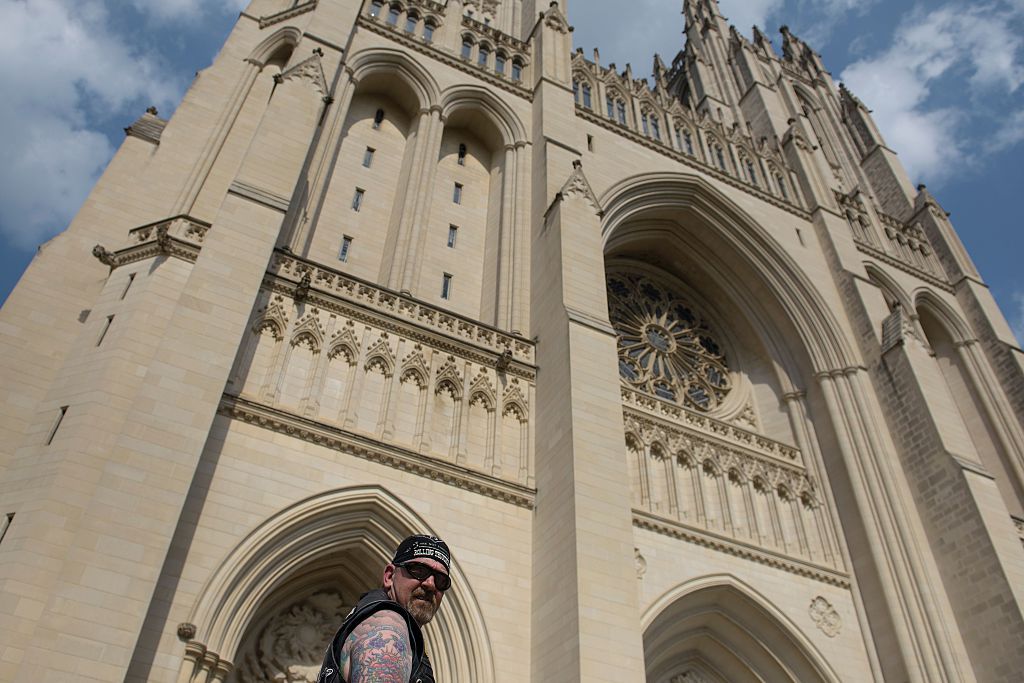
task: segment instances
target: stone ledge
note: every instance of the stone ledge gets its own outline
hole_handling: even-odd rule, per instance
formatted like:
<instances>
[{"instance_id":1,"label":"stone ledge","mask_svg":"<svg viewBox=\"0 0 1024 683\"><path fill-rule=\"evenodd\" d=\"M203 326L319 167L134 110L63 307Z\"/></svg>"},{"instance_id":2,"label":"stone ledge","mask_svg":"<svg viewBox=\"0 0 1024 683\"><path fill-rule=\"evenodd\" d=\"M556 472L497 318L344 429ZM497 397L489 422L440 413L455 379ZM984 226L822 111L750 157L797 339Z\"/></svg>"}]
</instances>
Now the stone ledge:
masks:
<instances>
[{"instance_id":1,"label":"stone ledge","mask_svg":"<svg viewBox=\"0 0 1024 683\"><path fill-rule=\"evenodd\" d=\"M663 518L643 511L633 510L633 526L647 530L772 567L831 585L846 589L851 587L849 574L828 567L797 559L730 539L706 530L698 529L677 521Z\"/></svg>"},{"instance_id":2,"label":"stone ledge","mask_svg":"<svg viewBox=\"0 0 1024 683\"><path fill-rule=\"evenodd\" d=\"M373 325L446 350L483 365L494 367L503 357L507 358L506 372L532 381L536 375L534 343L528 339L458 315L418 300L406 294L396 292L283 251L274 254L264 287L290 297L307 274L309 279L308 301L326 310L332 310Z\"/></svg>"},{"instance_id":3,"label":"stone ledge","mask_svg":"<svg viewBox=\"0 0 1024 683\"><path fill-rule=\"evenodd\" d=\"M218 409L220 414L310 443L336 450L373 462L381 464L526 509L534 509L535 490L427 456L396 445L384 445L372 438L360 435L243 398L225 394Z\"/></svg>"}]
</instances>

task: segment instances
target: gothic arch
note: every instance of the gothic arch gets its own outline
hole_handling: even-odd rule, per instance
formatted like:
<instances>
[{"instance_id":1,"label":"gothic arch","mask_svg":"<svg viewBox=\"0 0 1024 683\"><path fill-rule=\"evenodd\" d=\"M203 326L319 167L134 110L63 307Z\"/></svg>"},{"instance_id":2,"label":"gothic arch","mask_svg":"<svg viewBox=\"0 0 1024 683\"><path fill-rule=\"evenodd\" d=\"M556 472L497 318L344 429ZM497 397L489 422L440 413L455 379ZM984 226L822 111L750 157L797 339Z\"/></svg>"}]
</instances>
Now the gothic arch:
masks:
<instances>
[{"instance_id":1,"label":"gothic arch","mask_svg":"<svg viewBox=\"0 0 1024 683\"><path fill-rule=\"evenodd\" d=\"M456 113L467 109L479 112L494 126L500 136L502 148L526 142L527 138L525 129L518 117L507 104L482 87L476 86L461 86L448 89L444 92L440 102L442 118L448 120Z\"/></svg>"},{"instance_id":2,"label":"gothic arch","mask_svg":"<svg viewBox=\"0 0 1024 683\"><path fill-rule=\"evenodd\" d=\"M967 341L976 338L969 326L955 310L942 300L932 291L925 289L921 289L914 294L914 308L911 312L917 314L924 309L937 321L943 326L954 343Z\"/></svg>"},{"instance_id":3,"label":"gothic arch","mask_svg":"<svg viewBox=\"0 0 1024 683\"><path fill-rule=\"evenodd\" d=\"M646 680L660 683L679 670L680 663L696 659L725 676L726 680L757 680L800 683L838 683L840 678L809 640L785 614L751 587L731 575L721 574L694 579L669 590L646 609L641 620L644 641Z\"/></svg>"},{"instance_id":4,"label":"gothic arch","mask_svg":"<svg viewBox=\"0 0 1024 683\"><path fill-rule=\"evenodd\" d=\"M864 266L869 279L881 290L883 296L886 300L888 306L890 303L890 298L899 304L908 313L912 313L914 309L911 299L899 284L879 267L872 263L865 263Z\"/></svg>"},{"instance_id":5,"label":"gothic arch","mask_svg":"<svg viewBox=\"0 0 1024 683\"><path fill-rule=\"evenodd\" d=\"M440 100L440 90L433 76L420 65L398 50L385 48L370 48L356 53L348 63L352 79L358 84L372 77L396 78L410 89L417 100L415 109L421 111L436 107Z\"/></svg>"},{"instance_id":6,"label":"gothic arch","mask_svg":"<svg viewBox=\"0 0 1024 683\"><path fill-rule=\"evenodd\" d=\"M284 47L293 51L302 38L302 33L299 29L289 26L280 29L266 38L254 48L247 59L262 67Z\"/></svg>"},{"instance_id":7,"label":"gothic arch","mask_svg":"<svg viewBox=\"0 0 1024 683\"><path fill-rule=\"evenodd\" d=\"M325 568L337 575L340 565L353 574L353 569L367 576L366 587L376 586L382 569L401 540L414 533L434 533L429 524L396 496L381 486L367 486L334 490L314 495L276 513L254 530L228 554L204 588L189 618L196 627L195 642L204 645L206 653L219 653L221 658L234 657L251 620L264 602L271 600L290 582L318 566L323 575ZM451 573L455 588L447 594L443 607L425 629L434 665L449 680L493 682L495 676L490 641L478 602L457 558L452 558Z\"/></svg>"},{"instance_id":8,"label":"gothic arch","mask_svg":"<svg viewBox=\"0 0 1024 683\"><path fill-rule=\"evenodd\" d=\"M691 231L693 247L716 240L735 260L726 264L720 255L721 251L708 249L708 263L736 288L734 300L739 302L764 300L757 290L764 289L770 298L767 303L779 307L802 341L802 349L808 356L814 373L856 365L856 355L843 335L843 329L809 278L769 232L757 223L730 199L700 177L683 173L650 173L627 178L608 189L600 199L604 214L602 229L606 253L610 246L628 236L628 224L645 215L684 212L695 220L696 226L678 226L679 231ZM799 375L789 344L759 310L749 307L745 311L777 358L787 360L790 379ZM736 269L750 271L739 277Z\"/></svg>"}]
</instances>

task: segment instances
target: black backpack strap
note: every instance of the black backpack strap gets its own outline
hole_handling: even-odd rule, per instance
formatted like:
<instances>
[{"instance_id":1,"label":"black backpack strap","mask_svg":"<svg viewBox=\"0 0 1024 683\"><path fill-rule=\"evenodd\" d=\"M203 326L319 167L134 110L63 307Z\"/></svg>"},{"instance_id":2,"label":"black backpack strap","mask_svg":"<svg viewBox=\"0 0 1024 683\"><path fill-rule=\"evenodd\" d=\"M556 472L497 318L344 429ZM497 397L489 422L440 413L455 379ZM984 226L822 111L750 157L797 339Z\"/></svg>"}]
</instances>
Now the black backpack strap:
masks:
<instances>
[{"instance_id":1,"label":"black backpack strap","mask_svg":"<svg viewBox=\"0 0 1024 683\"><path fill-rule=\"evenodd\" d=\"M385 610L396 611L406 623L413 649L412 673L414 682L418 674L422 679L422 669L425 656L423 636L418 626L405 609L391 600L375 600L356 606L341 625L327 648L317 683L342 683L340 662L342 650L347 639L359 624L374 613ZM432 670L429 678L423 678L423 683L433 682ZM430 666L428 661L425 668L430 672Z\"/></svg>"}]
</instances>

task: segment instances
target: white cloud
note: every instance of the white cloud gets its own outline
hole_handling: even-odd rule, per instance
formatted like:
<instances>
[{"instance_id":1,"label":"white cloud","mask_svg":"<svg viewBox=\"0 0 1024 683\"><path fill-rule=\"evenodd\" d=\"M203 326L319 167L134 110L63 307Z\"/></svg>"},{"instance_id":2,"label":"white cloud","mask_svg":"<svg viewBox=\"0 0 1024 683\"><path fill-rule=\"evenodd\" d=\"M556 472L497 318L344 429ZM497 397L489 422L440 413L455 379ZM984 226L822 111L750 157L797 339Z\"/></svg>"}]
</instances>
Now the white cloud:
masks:
<instances>
[{"instance_id":1,"label":"white cloud","mask_svg":"<svg viewBox=\"0 0 1024 683\"><path fill-rule=\"evenodd\" d=\"M743 36L750 37L752 28L755 24L767 34L772 34L777 27L768 27L768 19L782 7L784 0L724 0L720 4L721 11Z\"/></svg>"},{"instance_id":2,"label":"white cloud","mask_svg":"<svg viewBox=\"0 0 1024 683\"><path fill-rule=\"evenodd\" d=\"M18 248L32 247L65 227L114 151L111 143L95 127L95 120L137 105L139 112L148 104L166 106L176 100L181 86L168 82L158 62L134 50L110 30L104 4L95 0L9 0L0 3L0 82L0 128L6 133L0 140L0 206L0 232Z\"/></svg>"},{"instance_id":3,"label":"white cloud","mask_svg":"<svg viewBox=\"0 0 1024 683\"><path fill-rule=\"evenodd\" d=\"M250 0L131 0L132 5L141 13L153 19L162 20L172 20L184 22L192 22L198 20L205 14L220 11L224 9L241 11L248 4Z\"/></svg>"},{"instance_id":4,"label":"white cloud","mask_svg":"<svg viewBox=\"0 0 1024 683\"><path fill-rule=\"evenodd\" d=\"M1024 42L1010 27L1011 21L1020 18L1021 12L993 3L966 7L951 3L928 12L918 7L900 22L891 46L881 53L851 64L839 77L874 111L874 117L890 147L901 151L901 157L912 178L939 184L954 173L960 164L978 162L978 154L990 150L987 144L977 144L960 134L985 108L977 106L979 101L994 94L1014 93L1024 81L1024 67L1018 55ZM936 105L932 99L939 88L953 84L964 76L972 89L955 98L956 104ZM1018 118L1006 124L1002 134L1005 142L1019 141L1024 132L1024 120Z\"/></svg>"}]
</instances>

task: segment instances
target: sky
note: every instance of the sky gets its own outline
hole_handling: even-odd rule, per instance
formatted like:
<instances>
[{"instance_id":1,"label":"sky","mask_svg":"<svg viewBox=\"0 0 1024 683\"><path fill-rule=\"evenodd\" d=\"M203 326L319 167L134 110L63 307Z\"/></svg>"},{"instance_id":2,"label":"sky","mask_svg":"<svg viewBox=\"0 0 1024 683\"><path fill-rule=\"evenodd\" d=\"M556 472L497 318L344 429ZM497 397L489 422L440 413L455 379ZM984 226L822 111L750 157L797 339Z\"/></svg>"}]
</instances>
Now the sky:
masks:
<instances>
[{"instance_id":1,"label":"sky","mask_svg":"<svg viewBox=\"0 0 1024 683\"><path fill-rule=\"evenodd\" d=\"M1024 187L1024 173L1016 161L1024 148L1024 0L720 0L721 12L748 38L755 23L781 48L778 28L784 24L821 54L827 68L870 108L889 146L897 152L915 184L926 183L946 211L1019 339L1024 340L1024 236L1017 204ZM164 117L171 115L196 72L210 63L247 0L0 0L0 157L0 301L4 301L39 246L66 227L122 141L125 128L153 104ZM649 76L656 51L668 64L682 45L682 0L568 0L575 45L586 51L599 47L603 64L631 65L635 77Z\"/></svg>"}]
</instances>

